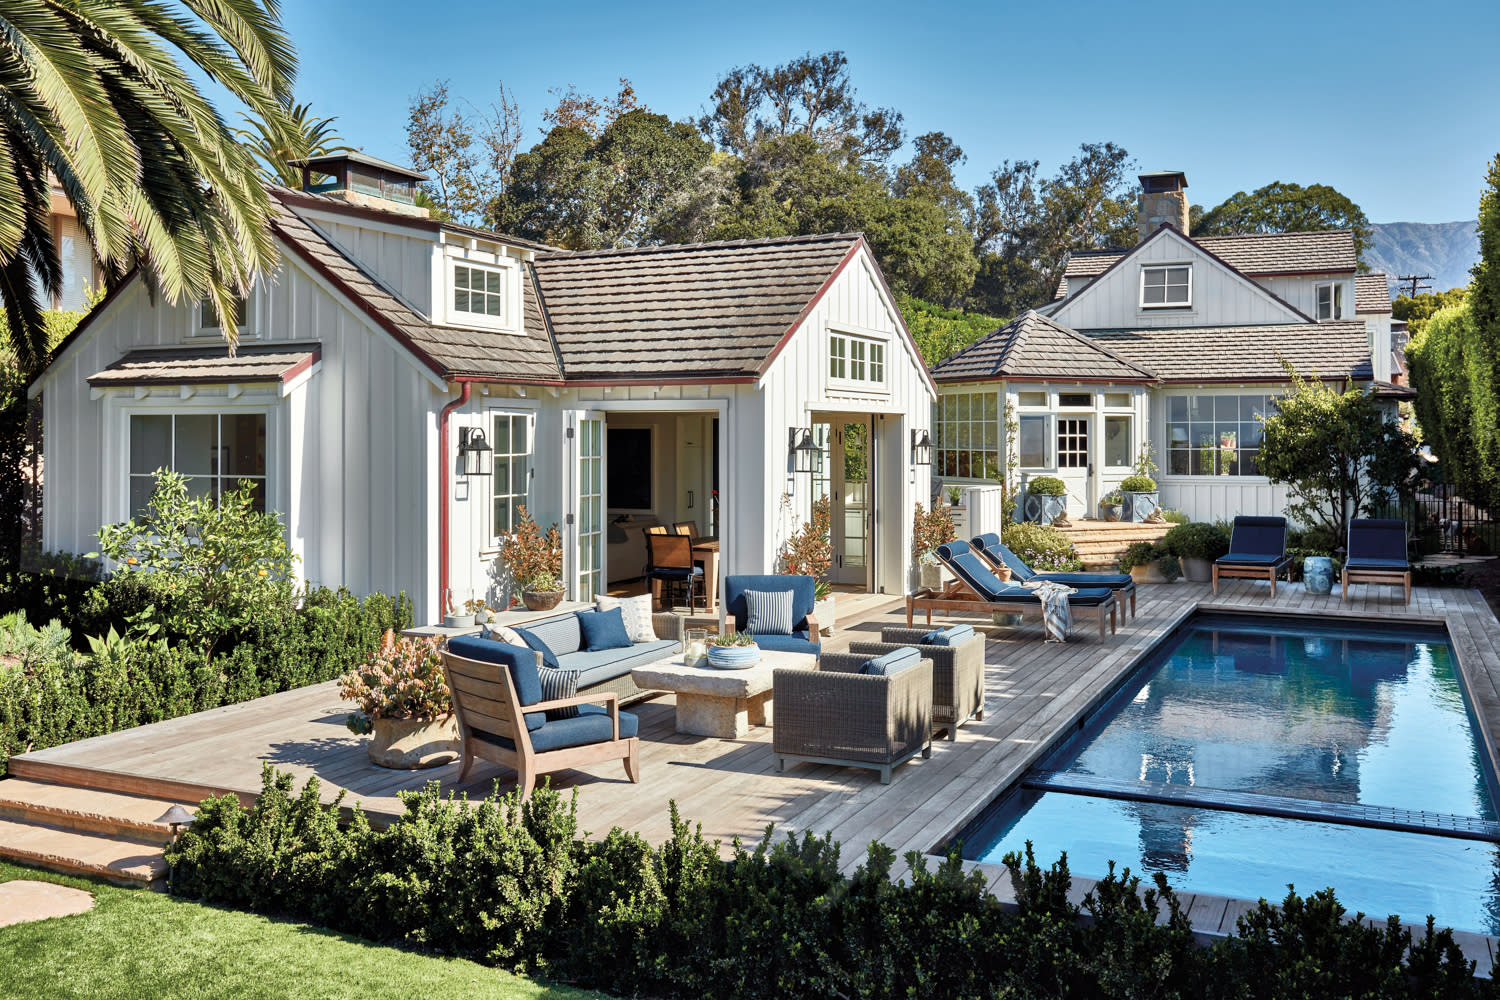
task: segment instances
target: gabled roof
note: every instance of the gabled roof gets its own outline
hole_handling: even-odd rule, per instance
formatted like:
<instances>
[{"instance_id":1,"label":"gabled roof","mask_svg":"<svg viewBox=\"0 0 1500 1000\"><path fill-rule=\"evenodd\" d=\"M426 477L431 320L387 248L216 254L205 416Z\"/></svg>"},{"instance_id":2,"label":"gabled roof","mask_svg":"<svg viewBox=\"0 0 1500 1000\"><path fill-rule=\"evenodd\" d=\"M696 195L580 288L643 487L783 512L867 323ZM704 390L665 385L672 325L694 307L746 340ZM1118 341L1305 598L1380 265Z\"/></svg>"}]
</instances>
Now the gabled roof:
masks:
<instances>
[{"instance_id":1,"label":"gabled roof","mask_svg":"<svg viewBox=\"0 0 1500 1000\"><path fill-rule=\"evenodd\" d=\"M1190 237L1195 244L1246 275L1259 276L1353 272L1359 267L1352 230L1328 230L1327 231ZM1097 276L1132 251L1132 247L1076 251L1069 256L1063 279Z\"/></svg>"},{"instance_id":2,"label":"gabled roof","mask_svg":"<svg viewBox=\"0 0 1500 1000\"><path fill-rule=\"evenodd\" d=\"M605 251L538 254L535 265L545 308L569 379L586 379L763 375L778 346L861 243L859 234L836 234Z\"/></svg>"},{"instance_id":3,"label":"gabled roof","mask_svg":"<svg viewBox=\"0 0 1500 1000\"><path fill-rule=\"evenodd\" d=\"M1387 314L1391 312L1392 303L1387 276L1383 271L1356 275L1356 313L1364 313Z\"/></svg>"},{"instance_id":4,"label":"gabled roof","mask_svg":"<svg viewBox=\"0 0 1500 1000\"><path fill-rule=\"evenodd\" d=\"M1230 327L1197 327L1162 329L1090 330L1089 339L1140 365L1147 365L1166 382L1262 381L1286 381L1281 359L1289 360L1303 375L1325 378L1365 380L1373 379L1366 323L1362 320L1336 322Z\"/></svg>"},{"instance_id":5,"label":"gabled roof","mask_svg":"<svg viewBox=\"0 0 1500 1000\"><path fill-rule=\"evenodd\" d=\"M1011 379L1035 379L1140 382L1157 380L1155 373L1148 368L1128 360L1108 348L1033 310L1029 311L937 365L931 372L938 383Z\"/></svg>"}]
</instances>

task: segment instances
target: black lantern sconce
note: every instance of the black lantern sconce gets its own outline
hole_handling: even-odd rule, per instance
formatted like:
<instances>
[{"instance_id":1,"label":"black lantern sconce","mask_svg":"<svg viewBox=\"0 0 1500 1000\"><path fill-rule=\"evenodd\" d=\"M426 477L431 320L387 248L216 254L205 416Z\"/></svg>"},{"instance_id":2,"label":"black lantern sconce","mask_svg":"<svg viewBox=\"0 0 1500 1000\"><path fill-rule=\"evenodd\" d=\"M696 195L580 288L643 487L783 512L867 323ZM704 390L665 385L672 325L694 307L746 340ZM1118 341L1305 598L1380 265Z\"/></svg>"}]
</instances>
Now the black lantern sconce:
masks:
<instances>
[{"instance_id":1,"label":"black lantern sconce","mask_svg":"<svg viewBox=\"0 0 1500 1000\"><path fill-rule=\"evenodd\" d=\"M917 466L931 466L931 441L930 432L926 429L912 429L911 434L911 447L912 465Z\"/></svg>"},{"instance_id":2,"label":"black lantern sconce","mask_svg":"<svg viewBox=\"0 0 1500 1000\"><path fill-rule=\"evenodd\" d=\"M821 458L821 451L814 441L811 427L794 427L789 429L789 452L793 460L793 470L797 473L811 473L816 469Z\"/></svg>"},{"instance_id":3,"label":"black lantern sconce","mask_svg":"<svg viewBox=\"0 0 1500 1000\"><path fill-rule=\"evenodd\" d=\"M491 476L493 450L486 440L482 427L465 427L460 429L459 444L459 454L462 464L463 476Z\"/></svg>"}]
</instances>

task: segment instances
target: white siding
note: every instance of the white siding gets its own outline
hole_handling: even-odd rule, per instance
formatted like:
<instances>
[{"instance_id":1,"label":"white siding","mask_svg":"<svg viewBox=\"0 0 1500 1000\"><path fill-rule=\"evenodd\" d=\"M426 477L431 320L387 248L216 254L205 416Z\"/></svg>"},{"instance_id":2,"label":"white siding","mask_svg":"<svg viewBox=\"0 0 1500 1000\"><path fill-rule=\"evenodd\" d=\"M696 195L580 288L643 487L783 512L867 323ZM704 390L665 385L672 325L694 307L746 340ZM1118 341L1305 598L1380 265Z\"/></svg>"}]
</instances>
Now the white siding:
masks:
<instances>
[{"instance_id":1,"label":"white siding","mask_svg":"<svg viewBox=\"0 0 1500 1000\"><path fill-rule=\"evenodd\" d=\"M1352 274L1339 274L1256 277L1256 282L1291 304L1310 318L1317 319L1317 285L1335 283L1342 287L1343 320L1355 320L1356 296L1355 278Z\"/></svg>"},{"instance_id":2,"label":"white siding","mask_svg":"<svg viewBox=\"0 0 1500 1000\"><path fill-rule=\"evenodd\" d=\"M400 297L424 316L431 316L433 309L434 263L438 251L437 233L398 229L394 225L364 222L360 218L307 211L306 218L347 254L375 274Z\"/></svg>"}]
</instances>

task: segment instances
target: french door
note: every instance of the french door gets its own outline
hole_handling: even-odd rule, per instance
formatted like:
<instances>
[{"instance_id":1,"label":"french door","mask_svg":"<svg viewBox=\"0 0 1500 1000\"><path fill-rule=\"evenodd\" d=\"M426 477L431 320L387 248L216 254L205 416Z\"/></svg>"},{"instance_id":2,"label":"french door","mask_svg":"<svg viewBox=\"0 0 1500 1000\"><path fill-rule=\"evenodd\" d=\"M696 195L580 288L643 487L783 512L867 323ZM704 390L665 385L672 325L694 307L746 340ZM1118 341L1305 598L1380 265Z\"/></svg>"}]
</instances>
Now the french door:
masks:
<instances>
[{"instance_id":1,"label":"french door","mask_svg":"<svg viewBox=\"0 0 1500 1000\"><path fill-rule=\"evenodd\" d=\"M874 513L873 498L875 452L869 418L826 417L814 420L814 440L822 451L821 468L813 473L813 498L829 496L831 517L831 542L834 558L829 577L832 582L871 588L874 558L872 542Z\"/></svg>"},{"instance_id":2,"label":"french door","mask_svg":"<svg viewBox=\"0 0 1500 1000\"><path fill-rule=\"evenodd\" d=\"M604 592L605 570L605 481L604 414L600 411L570 410L565 412L565 471L566 505L563 530L564 569L565 590L571 600L590 601Z\"/></svg>"},{"instance_id":3,"label":"french door","mask_svg":"<svg viewBox=\"0 0 1500 1000\"><path fill-rule=\"evenodd\" d=\"M1091 495L1093 472L1091 454L1091 433L1092 417L1061 415L1057 420L1056 458L1059 478L1066 484L1069 516L1087 516L1095 509Z\"/></svg>"}]
</instances>

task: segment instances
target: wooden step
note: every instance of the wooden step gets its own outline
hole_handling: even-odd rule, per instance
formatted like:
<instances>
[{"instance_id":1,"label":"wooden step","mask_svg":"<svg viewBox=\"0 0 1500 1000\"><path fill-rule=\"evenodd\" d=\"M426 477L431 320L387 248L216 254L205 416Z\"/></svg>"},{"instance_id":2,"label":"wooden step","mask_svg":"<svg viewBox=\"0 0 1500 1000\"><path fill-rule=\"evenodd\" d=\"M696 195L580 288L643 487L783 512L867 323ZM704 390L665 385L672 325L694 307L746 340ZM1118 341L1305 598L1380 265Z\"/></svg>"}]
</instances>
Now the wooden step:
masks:
<instances>
[{"instance_id":1,"label":"wooden step","mask_svg":"<svg viewBox=\"0 0 1500 1000\"><path fill-rule=\"evenodd\" d=\"M170 837L170 827L155 821L174 804L182 804L193 810L189 803L159 798L138 796L103 790L12 778L0 782L0 818L39 823L81 832L123 837L150 843L165 844Z\"/></svg>"},{"instance_id":2,"label":"wooden step","mask_svg":"<svg viewBox=\"0 0 1500 1000\"><path fill-rule=\"evenodd\" d=\"M151 886L164 880L167 869L162 846L130 839L77 831L35 822L0 817L0 857L61 872L99 877L117 884L132 886Z\"/></svg>"}]
</instances>

